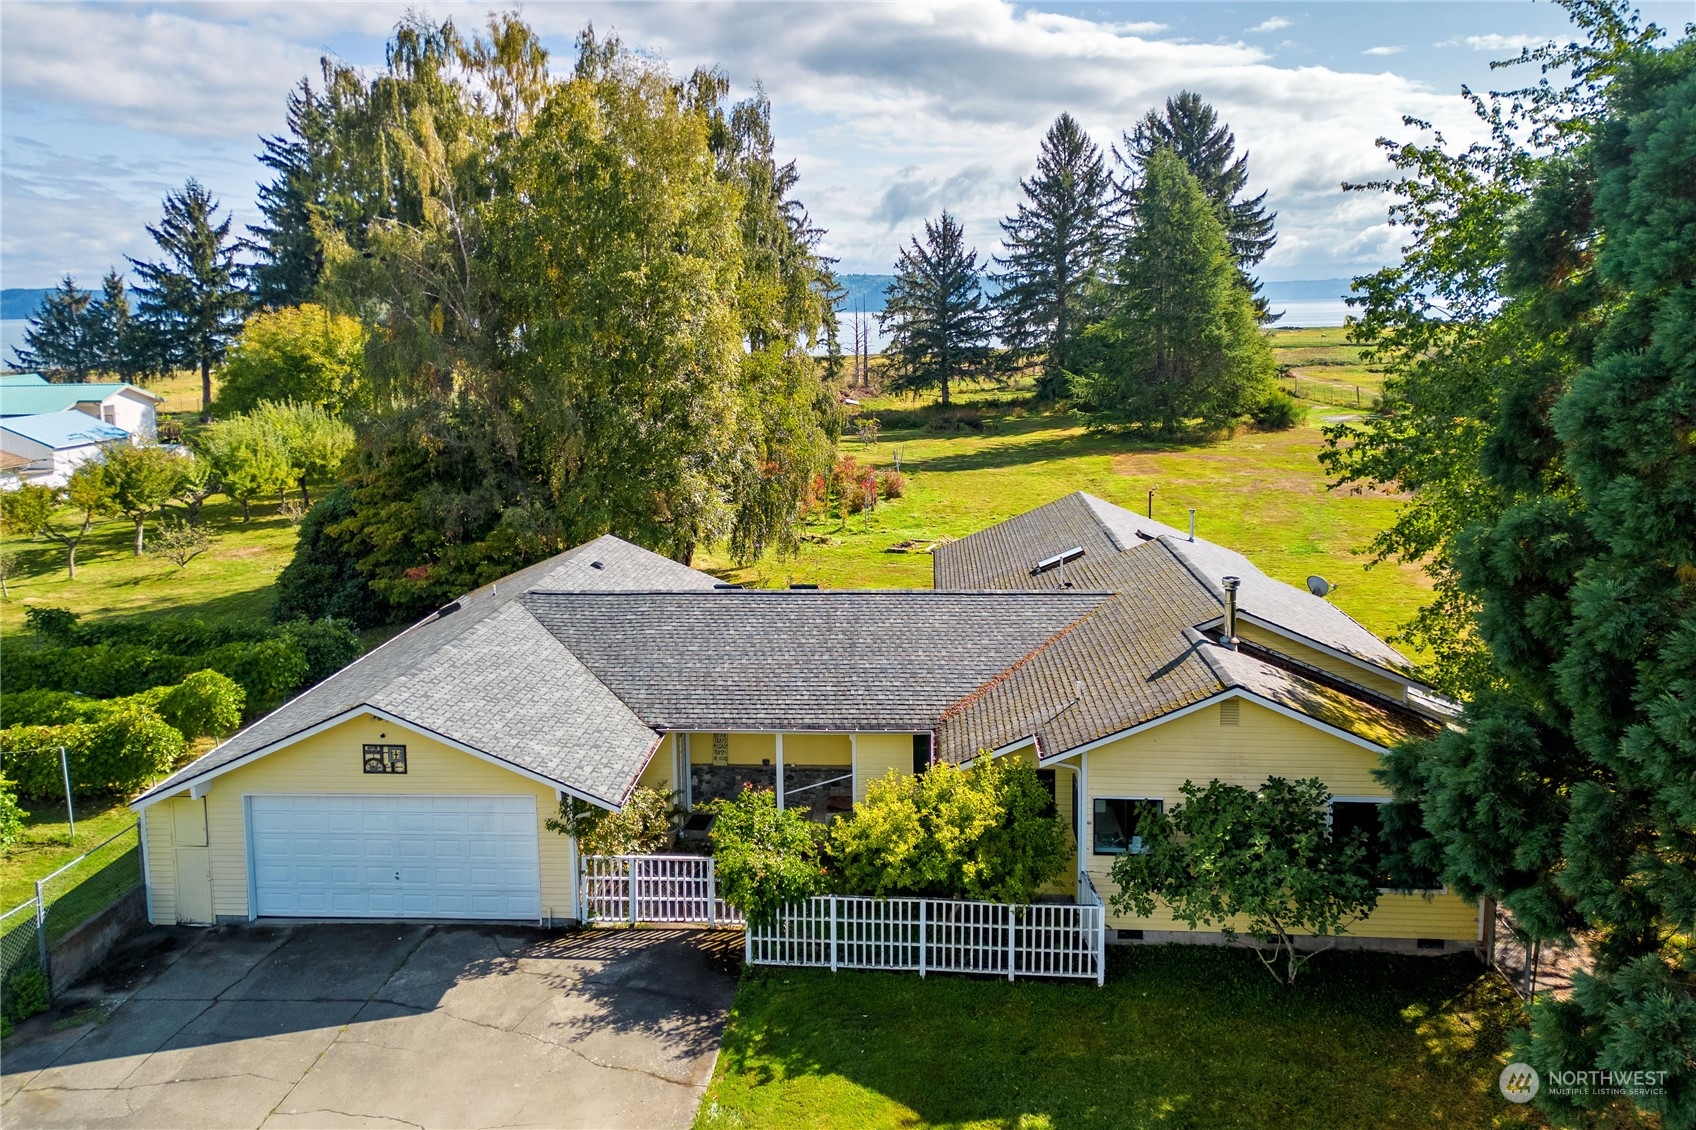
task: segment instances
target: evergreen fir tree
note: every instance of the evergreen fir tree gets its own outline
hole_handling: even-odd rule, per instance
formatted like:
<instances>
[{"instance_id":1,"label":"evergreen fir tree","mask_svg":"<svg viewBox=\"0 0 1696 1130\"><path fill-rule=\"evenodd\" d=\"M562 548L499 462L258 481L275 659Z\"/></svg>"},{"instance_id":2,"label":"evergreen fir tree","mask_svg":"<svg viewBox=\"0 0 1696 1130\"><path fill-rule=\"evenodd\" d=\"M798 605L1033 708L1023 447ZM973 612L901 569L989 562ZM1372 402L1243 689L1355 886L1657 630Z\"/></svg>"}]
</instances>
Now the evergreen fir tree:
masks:
<instances>
[{"instance_id":1,"label":"evergreen fir tree","mask_svg":"<svg viewBox=\"0 0 1696 1130\"><path fill-rule=\"evenodd\" d=\"M326 151L327 108L305 78L289 93L286 109L286 134L262 138L259 162L276 174L271 182L258 187L257 202L265 222L248 227L250 246L258 258L250 270L255 303L273 309L309 302L324 266L324 249L313 222L323 188L319 166Z\"/></svg>"},{"instance_id":2,"label":"evergreen fir tree","mask_svg":"<svg viewBox=\"0 0 1696 1130\"><path fill-rule=\"evenodd\" d=\"M1158 149L1147 161L1144 182L1131 207L1128 241L1104 301L1104 316L1086 332L1094 357L1081 379L1081 392L1103 423L1137 423L1175 431L1198 419L1204 427L1221 427L1248 410L1269 390L1274 366L1269 348L1257 326L1248 290L1241 283L1220 218L1198 180L1171 149Z\"/></svg>"},{"instance_id":3,"label":"evergreen fir tree","mask_svg":"<svg viewBox=\"0 0 1696 1130\"><path fill-rule=\"evenodd\" d=\"M892 336L886 355L890 357L888 388L892 390L914 392L938 388L943 406L949 405L951 382L980 369L988 362L991 316L982 293L976 250L966 248L962 226L946 211L934 222L926 221L924 245L914 236L899 256L895 280L887 289L886 307L878 316L881 327Z\"/></svg>"},{"instance_id":4,"label":"evergreen fir tree","mask_svg":"<svg viewBox=\"0 0 1696 1130\"><path fill-rule=\"evenodd\" d=\"M1147 163L1159 148L1170 148L1180 156L1218 209L1236 262L1254 297L1262 321L1274 321L1251 273L1276 243L1275 214L1265 210L1266 192L1250 198L1241 198L1248 181L1248 153L1236 156L1234 135L1226 124L1220 123L1213 107L1192 91L1184 91L1165 102L1164 112L1149 111L1131 132L1123 135L1124 150L1119 156L1129 175L1126 191L1133 199L1146 173Z\"/></svg>"},{"instance_id":5,"label":"evergreen fir tree","mask_svg":"<svg viewBox=\"0 0 1696 1130\"><path fill-rule=\"evenodd\" d=\"M1063 112L1043 138L1036 176L1019 182L1025 197L1014 215L1002 221L1006 256L993 260L1003 271L994 276L1001 288L996 300L1002 341L1016 354L1039 353L1043 367L1038 383L1038 396L1057 399L1066 395L1066 371L1074 366L1073 347L1082 327L1081 299L1085 286L1107 258L1112 245L1114 213L1113 186L1100 150L1074 118Z\"/></svg>"},{"instance_id":6,"label":"evergreen fir tree","mask_svg":"<svg viewBox=\"0 0 1696 1130\"><path fill-rule=\"evenodd\" d=\"M24 333L24 345L13 349L13 364L19 369L37 371L52 381L84 382L99 366L101 359L92 338L96 320L91 314L94 295L77 287L73 277L66 275L57 288L46 294Z\"/></svg>"},{"instance_id":7,"label":"evergreen fir tree","mask_svg":"<svg viewBox=\"0 0 1696 1130\"><path fill-rule=\"evenodd\" d=\"M175 363L198 366L202 379L203 420L211 418L211 367L222 359L229 343L239 332L248 297L239 284L238 242L231 238L231 218L216 221L217 203L197 180L190 179L182 190L165 196L161 224L147 229L166 256L158 262L130 260L140 278L140 315L164 357Z\"/></svg>"}]
</instances>

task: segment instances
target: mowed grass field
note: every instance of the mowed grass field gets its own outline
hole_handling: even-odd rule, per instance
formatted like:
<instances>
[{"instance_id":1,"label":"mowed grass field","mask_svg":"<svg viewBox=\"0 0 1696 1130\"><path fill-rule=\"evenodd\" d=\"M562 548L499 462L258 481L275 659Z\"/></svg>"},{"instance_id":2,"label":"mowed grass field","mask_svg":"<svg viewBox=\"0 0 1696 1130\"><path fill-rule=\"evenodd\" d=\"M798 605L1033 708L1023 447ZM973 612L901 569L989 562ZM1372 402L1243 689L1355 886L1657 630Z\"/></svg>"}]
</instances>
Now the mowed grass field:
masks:
<instances>
[{"instance_id":1,"label":"mowed grass field","mask_svg":"<svg viewBox=\"0 0 1696 1130\"><path fill-rule=\"evenodd\" d=\"M1509 1028L1523 1022L1519 1004L1504 983L1469 957L1427 958L1336 951L1319 958L1295 988L1281 988L1245 949L1176 946L1111 947L1106 984L1030 981L770 968L745 971L715 1071L697 1115L696 1130L784 1126L818 1128L1169 1128L1173 1130L1491 1127L1545 1126L1539 1114L1507 1103L1496 1090Z\"/></svg>"},{"instance_id":2,"label":"mowed grass field","mask_svg":"<svg viewBox=\"0 0 1696 1130\"><path fill-rule=\"evenodd\" d=\"M840 453L883 469L899 465L908 478L909 493L860 516L820 515L806 525L807 542L797 556L738 567L721 553L705 553L695 563L740 583L775 587L803 581L833 587L930 587L932 559L922 550L943 539L960 537L1078 489L1143 512L1153 489L1155 517L1182 529L1195 506L1199 535L1243 552L1273 576L1299 585L1316 573L1338 585L1333 601L1380 635L1395 631L1424 599L1427 583L1415 567L1384 564L1371 569L1358 551L1391 520L1398 500L1380 493L1329 489L1317 459L1323 422L1349 413L1312 402L1304 425L1284 433L1239 432L1207 442L1161 445L1126 436L1089 433L1069 412L1038 414L1008 404L1021 399L1021 390L981 387L961 391L962 404L985 404L985 431L885 430L874 444L845 436ZM63 549L55 543L13 539L7 545L19 554L19 575L9 582L10 598L0 605L0 631L16 631L29 604L64 607L91 617L156 613L245 618L269 617L275 578L292 556L296 534L274 505L255 505L252 523L241 523L238 507L218 497L204 511L213 547L182 570L159 558L132 556L133 527L121 519L99 523L79 549L77 579L65 577ZM1342 330L1290 330L1272 334L1281 362L1303 371L1344 372L1359 355L1341 340ZM186 372L153 387L180 422L191 425L198 402L198 377ZM923 402L885 397L866 402L866 414L918 408Z\"/></svg>"}]
</instances>

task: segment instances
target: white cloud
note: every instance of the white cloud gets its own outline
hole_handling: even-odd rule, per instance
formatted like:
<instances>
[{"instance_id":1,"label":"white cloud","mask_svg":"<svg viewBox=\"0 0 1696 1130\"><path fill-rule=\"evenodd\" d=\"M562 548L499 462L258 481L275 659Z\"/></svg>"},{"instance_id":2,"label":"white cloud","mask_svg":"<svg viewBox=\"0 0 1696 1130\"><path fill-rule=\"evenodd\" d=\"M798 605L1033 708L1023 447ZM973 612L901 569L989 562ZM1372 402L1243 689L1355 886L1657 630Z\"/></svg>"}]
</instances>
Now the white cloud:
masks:
<instances>
[{"instance_id":1,"label":"white cloud","mask_svg":"<svg viewBox=\"0 0 1696 1130\"><path fill-rule=\"evenodd\" d=\"M1390 56L1398 54L1402 52L1404 48L1400 46L1376 46L1364 50L1362 54L1368 56Z\"/></svg>"},{"instance_id":2,"label":"white cloud","mask_svg":"<svg viewBox=\"0 0 1696 1130\"><path fill-rule=\"evenodd\" d=\"M1267 33L1285 29L1292 26L1292 21L1286 18L1274 16L1255 26L1245 30L1249 34L1260 33Z\"/></svg>"},{"instance_id":3,"label":"white cloud","mask_svg":"<svg viewBox=\"0 0 1696 1130\"><path fill-rule=\"evenodd\" d=\"M1339 184L1383 174L1376 136L1403 136L1402 115L1432 121L1463 143L1475 131L1463 102L1401 76L1277 65L1261 46L1162 39L1158 26L1095 21L1002 3L958 2L895 5L559 3L533 6L523 13L553 49L556 69L570 65L572 36L586 23L667 58L675 72L717 63L743 93L760 80L772 98L780 151L800 165L801 198L829 233L824 247L850 271L886 271L909 234L944 206L957 214L985 257L996 249L999 219L1013 208L1044 131L1061 111L1071 111L1105 149L1145 111L1185 88L1211 100L1251 157L1252 191L1267 190L1283 234L1268 269L1333 273L1382 242L1366 233L1383 218L1383 201L1342 194ZM285 91L331 48L364 65L380 63L382 38L407 9L400 4L187 5L167 10L5 3L1 79L9 110L1 123L9 147L28 119L15 108L52 104L59 128L31 133L63 155L86 157L106 145L141 152L163 147L177 158L156 180L177 185L197 153L252 154L257 134L279 129ZM136 215L150 220L159 195L110 170L72 192L18 180L8 151L3 254L9 285L45 285L62 269L101 270L117 249L140 255L148 242ZM265 172L252 163L206 178L249 221L252 186ZM105 219L86 241L63 241L68 213L55 199ZM426 9L480 25L486 8L456 3ZM97 141L77 122L112 122Z\"/></svg>"},{"instance_id":4,"label":"white cloud","mask_svg":"<svg viewBox=\"0 0 1696 1130\"><path fill-rule=\"evenodd\" d=\"M1548 42L1548 38L1531 35L1505 35L1492 33L1483 35L1469 35L1459 41L1469 48L1482 51L1511 51L1518 52L1527 47L1536 47ZM1437 46L1450 46L1455 44L1456 40L1451 40Z\"/></svg>"}]
</instances>

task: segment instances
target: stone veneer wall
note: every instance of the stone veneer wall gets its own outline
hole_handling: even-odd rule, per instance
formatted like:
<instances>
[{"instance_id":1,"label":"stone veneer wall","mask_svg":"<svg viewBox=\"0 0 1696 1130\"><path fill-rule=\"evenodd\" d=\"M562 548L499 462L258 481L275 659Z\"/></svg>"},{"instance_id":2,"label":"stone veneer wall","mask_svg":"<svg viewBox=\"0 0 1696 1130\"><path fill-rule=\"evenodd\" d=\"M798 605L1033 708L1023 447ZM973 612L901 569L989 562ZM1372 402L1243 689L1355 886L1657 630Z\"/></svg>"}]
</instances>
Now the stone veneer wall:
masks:
<instances>
[{"instance_id":1,"label":"stone veneer wall","mask_svg":"<svg viewBox=\"0 0 1696 1130\"><path fill-rule=\"evenodd\" d=\"M807 807L811 819L823 822L832 815L847 810L852 800L851 765L832 766L804 765L784 767L786 792L838 777L845 779L823 787L810 789L791 800L786 796L786 807ZM696 806L710 800L736 796L746 786L762 789L775 789L776 766L693 764L691 768L691 795Z\"/></svg>"}]
</instances>

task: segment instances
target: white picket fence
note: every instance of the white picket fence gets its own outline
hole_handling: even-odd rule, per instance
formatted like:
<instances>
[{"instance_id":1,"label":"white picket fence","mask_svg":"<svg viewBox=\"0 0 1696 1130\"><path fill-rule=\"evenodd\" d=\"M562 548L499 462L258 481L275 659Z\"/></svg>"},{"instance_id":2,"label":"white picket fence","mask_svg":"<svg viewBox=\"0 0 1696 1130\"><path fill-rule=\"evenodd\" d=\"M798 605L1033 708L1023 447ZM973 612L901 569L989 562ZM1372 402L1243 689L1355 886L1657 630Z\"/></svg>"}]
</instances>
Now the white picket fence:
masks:
<instances>
[{"instance_id":1,"label":"white picket fence","mask_svg":"<svg viewBox=\"0 0 1696 1130\"><path fill-rule=\"evenodd\" d=\"M710 926L742 924L743 916L718 896L712 857L692 855L637 855L603 856L583 856L580 878L580 919L590 922L702 923Z\"/></svg>"},{"instance_id":2,"label":"white picket fence","mask_svg":"<svg viewBox=\"0 0 1696 1130\"><path fill-rule=\"evenodd\" d=\"M1105 970L1104 912L1100 905L1014 904L911 898L884 899L859 896L818 896L786 909L769 925L746 928L745 961L754 964L873 970L970 973L1034 977L1077 977L1103 982Z\"/></svg>"}]
</instances>

